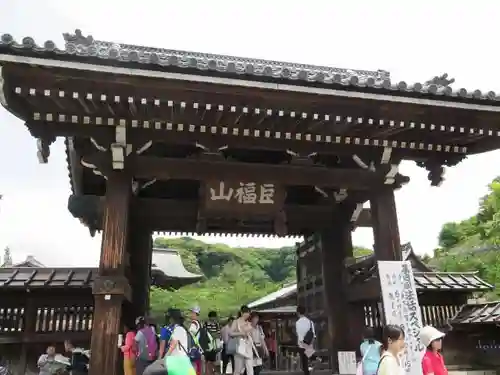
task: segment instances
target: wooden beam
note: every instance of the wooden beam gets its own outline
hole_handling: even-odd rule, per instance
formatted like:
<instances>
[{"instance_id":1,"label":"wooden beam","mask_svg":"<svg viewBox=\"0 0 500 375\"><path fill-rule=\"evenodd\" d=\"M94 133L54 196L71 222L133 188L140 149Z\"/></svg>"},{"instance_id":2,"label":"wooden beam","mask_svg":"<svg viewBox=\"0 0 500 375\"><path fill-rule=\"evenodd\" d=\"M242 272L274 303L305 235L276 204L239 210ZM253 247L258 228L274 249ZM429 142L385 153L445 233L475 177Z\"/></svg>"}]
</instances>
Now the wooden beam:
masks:
<instances>
[{"instance_id":1,"label":"wooden beam","mask_svg":"<svg viewBox=\"0 0 500 375\"><path fill-rule=\"evenodd\" d=\"M154 231L190 231L197 232L195 227L188 228L196 222L199 203L196 201L186 201L170 199L137 198L132 201L132 210L135 220L147 226ZM305 205L285 204L284 209L288 223L293 228L297 222L302 222L307 226L312 228L322 226L322 222L329 219L332 209L329 204L323 205ZM70 211L75 217L86 221L91 220L93 223L95 217L102 217L102 213L104 209L103 197L97 196L86 195L84 196L70 196L68 206ZM370 209L364 209L355 224L356 227L371 227ZM178 225L175 227L168 227L164 225L170 222ZM103 224L99 222L99 229ZM309 220L304 220L305 216ZM207 220L211 220L208 216Z\"/></svg>"},{"instance_id":2,"label":"wooden beam","mask_svg":"<svg viewBox=\"0 0 500 375\"><path fill-rule=\"evenodd\" d=\"M27 344L46 343L44 344L53 343L61 343L65 340L70 340L74 342L88 342L91 337L91 331L83 331L75 332L68 331L64 332L36 333L28 335L24 335L21 333L2 333L2 336L0 336L0 345L7 344L25 343Z\"/></svg>"},{"instance_id":3,"label":"wooden beam","mask_svg":"<svg viewBox=\"0 0 500 375\"><path fill-rule=\"evenodd\" d=\"M378 186L384 186L386 171L368 171L363 169L331 168L317 165L301 166L290 164L282 164L274 165L262 163L253 163L209 160L203 157L195 158L167 158L136 155L126 161L128 167L136 178L143 179L156 178L162 180L167 180L171 179L209 181L214 179L225 180L243 179L247 181L273 183L285 186L295 186L338 187L359 190L369 190ZM98 153L83 157L85 162L96 166L98 170L105 174L111 171L111 156L107 153ZM408 182L409 178L398 174L396 184Z\"/></svg>"},{"instance_id":4,"label":"wooden beam","mask_svg":"<svg viewBox=\"0 0 500 375\"><path fill-rule=\"evenodd\" d=\"M380 300L381 296L380 282L378 278L373 278L365 282L349 284L347 288L347 293L349 302L355 302Z\"/></svg>"}]
</instances>

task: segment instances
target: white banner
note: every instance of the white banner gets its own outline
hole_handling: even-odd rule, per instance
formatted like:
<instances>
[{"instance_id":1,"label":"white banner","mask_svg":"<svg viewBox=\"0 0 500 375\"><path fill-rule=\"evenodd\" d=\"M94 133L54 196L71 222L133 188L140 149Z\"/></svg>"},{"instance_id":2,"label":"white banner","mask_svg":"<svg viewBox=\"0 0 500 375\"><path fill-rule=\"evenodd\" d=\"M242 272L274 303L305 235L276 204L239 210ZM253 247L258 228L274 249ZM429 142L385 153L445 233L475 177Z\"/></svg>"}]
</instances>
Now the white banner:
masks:
<instances>
[{"instance_id":1,"label":"white banner","mask_svg":"<svg viewBox=\"0 0 500 375\"><path fill-rule=\"evenodd\" d=\"M386 324L391 324L400 326L405 331L405 336L406 350L402 357L402 364L405 370L406 375L421 375L422 371L421 362L425 349L421 343L419 334L422 327L421 313L415 286L412 267L410 261L378 261L378 269Z\"/></svg>"}]
</instances>

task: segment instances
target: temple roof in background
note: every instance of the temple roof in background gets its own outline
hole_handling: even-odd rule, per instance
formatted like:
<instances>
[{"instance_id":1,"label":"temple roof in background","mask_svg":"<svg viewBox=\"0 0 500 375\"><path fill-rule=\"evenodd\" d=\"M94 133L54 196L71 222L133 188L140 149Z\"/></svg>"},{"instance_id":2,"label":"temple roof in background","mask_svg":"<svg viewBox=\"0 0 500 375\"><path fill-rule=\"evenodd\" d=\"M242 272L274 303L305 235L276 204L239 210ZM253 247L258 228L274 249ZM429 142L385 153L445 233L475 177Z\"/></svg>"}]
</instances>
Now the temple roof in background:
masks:
<instances>
[{"instance_id":1,"label":"temple roof in background","mask_svg":"<svg viewBox=\"0 0 500 375\"><path fill-rule=\"evenodd\" d=\"M456 325L471 324L495 324L495 325L500 323L500 301L496 301L494 302L490 302L474 304L470 304L464 305L457 315L452 319L451 323L456 326Z\"/></svg>"},{"instance_id":2,"label":"temple roof in background","mask_svg":"<svg viewBox=\"0 0 500 375\"><path fill-rule=\"evenodd\" d=\"M46 267L32 256L28 256L24 262L18 263L10 267L0 267L0 288L14 288L25 289L51 287L73 288L74 287L83 288L91 286L97 274L97 268ZM152 255L152 264L151 273L153 285L165 288L183 286L200 280L202 276L190 272L185 269L180 256L176 250L155 248Z\"/></svg>"},{"instance_id":3,"label":"temple roof in background","mask_svg":"<svg viewBox=\"0 0 500 375\"><path fill-rule=\"evenodd\" d=\"M417 291L453 291L470 292L487 291L493 289L494 287L477 276L477 272L465 272L461 273L451 272L436 272L423 263L415 253L410 243L406 243L401 246L403 254L403 260L410 261L412 265L415 283ZM351 277L352 283L362 282L377 276L376 260L374 254L354 259L354 263L346 265ZM291 296L297 293L297 284L290 284L270 294L248 304L249 307L254 308L268 304Z\"/></svg>"}]
</instances>

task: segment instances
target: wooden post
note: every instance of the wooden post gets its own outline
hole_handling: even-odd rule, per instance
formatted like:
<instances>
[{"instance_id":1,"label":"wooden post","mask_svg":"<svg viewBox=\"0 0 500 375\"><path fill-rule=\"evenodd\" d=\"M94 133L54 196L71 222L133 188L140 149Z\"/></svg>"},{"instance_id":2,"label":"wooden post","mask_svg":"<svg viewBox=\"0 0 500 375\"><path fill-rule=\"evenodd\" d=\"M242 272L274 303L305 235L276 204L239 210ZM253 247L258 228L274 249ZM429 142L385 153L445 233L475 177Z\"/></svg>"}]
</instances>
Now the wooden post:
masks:
<instances>
[{"instance_id":1,"label":"wooden post","mask_svg":"<svg viewBox=\"0 0 500 375\"><path fill-rule=\"evenodd\" d=\"M152 234L150 230L135 220L134 221L133 229L129 236L129 243L128 250L130 258L129 277L132 293L132 310L135 316L144 316L148 313L149 307L149 292L151 277L150 273L151 267L152 245Z\"/></svg>"},{"instance_id":2,"label":"wooden post","mask_svg":"<svg viewBox=\"0 0 500 375\"><path fill-rule=\"evenodd\" d=\"M374 247L375 255L377 260L402 260L401 248L396 208L394 192L391 188L385 188L376 192L370 201L374 238Z\"/></svg>"},{"instance_id":3,"label":"wooden post","mask_svg":"<svg viewBox=\"0 0 500 375\"><path fill-rule=\"evenodd\" d=\"M349 330L349 318L348 320L349 308L347 290L347 272L345 266L345 259L352 256L352 246L350 217L352 214L354 207L346 205L340 207L332 216L331 222L321 231L320 236L323 287L324 289L325 311L328 318L328 329L330 341L330 352L332 368L333 372L338 372L338 359L337 355L338 351L349 350L348 342Z\"/></svg>"},{"instance_id":4,"label":"wooden post","mask_svg":"<svg viewBox=\"0 0 500 375\"><path fill-rule=\"evenodd\" d=\"M103 222L103 233L99 272L94 284L93 291L95 303L92 329L90 375L118 375L120 367L118 361L120 353L117 347L117 335L121 332L122 306L124 299L131 299L130 285L125 275L127 236L128 230L131 189L131 179L123 172L112 172L108 175Z\"/></svg>"},{"instance_id":5,"label":"wooden post","mask_svg":"<svg viewBox=\"0 0 500 375\"><path fill-rule=\"evenodd\" d=\"M31 293L27 293L26 303L24 308L23 321L23 335L22 340L20 357L19 364L19 370L21 374L25 374L27 369L27 359L28 347L30 344L31 339L35 336L36 332L37 312L37 308L36 301Z\"/></svg>"}]
</instances>

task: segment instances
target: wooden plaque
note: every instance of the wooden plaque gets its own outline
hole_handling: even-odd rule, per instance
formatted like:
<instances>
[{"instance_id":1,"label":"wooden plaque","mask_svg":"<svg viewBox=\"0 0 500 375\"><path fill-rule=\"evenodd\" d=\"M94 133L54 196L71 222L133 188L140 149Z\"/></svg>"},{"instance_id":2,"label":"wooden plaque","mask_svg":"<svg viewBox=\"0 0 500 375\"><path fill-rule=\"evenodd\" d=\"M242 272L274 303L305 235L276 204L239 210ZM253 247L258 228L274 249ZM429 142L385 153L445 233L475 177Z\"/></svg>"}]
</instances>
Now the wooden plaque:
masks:
<instances>
[{"instance_id":1,"label":"wooden plaque","mask_svg":"<svg viewBox=\"0 0 500 375\"><path fill-rule=\"evenodd\" d=\"M205 194L205 208L208 213L233 213L239 215L266 215L273 216L283 208L285 193L281 186L277 186L272 183L260 183L248 181L232 182L234 181L210 181L206 183Z\"/></svg>"}]
</instances>

